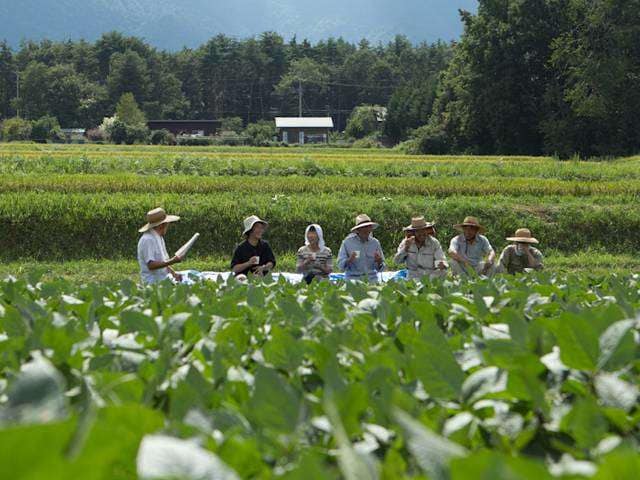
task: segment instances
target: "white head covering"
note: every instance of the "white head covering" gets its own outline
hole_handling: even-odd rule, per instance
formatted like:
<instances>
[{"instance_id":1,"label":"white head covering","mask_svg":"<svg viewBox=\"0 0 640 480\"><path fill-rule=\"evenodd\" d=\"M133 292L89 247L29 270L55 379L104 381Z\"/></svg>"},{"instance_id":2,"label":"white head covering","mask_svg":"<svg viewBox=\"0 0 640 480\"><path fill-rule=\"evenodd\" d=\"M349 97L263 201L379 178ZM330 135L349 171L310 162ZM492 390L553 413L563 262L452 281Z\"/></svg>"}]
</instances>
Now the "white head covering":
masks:
<instances>
[{"instance_id":1,"label":"white head covering","mask_svg":"<svg viewBox=\"0 0 640 480\"><path fill-rule=\"evenodd\" d=\"M305 232L305 245L309 247L310 243L307 237L308 234L311 229L314 228L317 234L319 239L318 244L320 249L322 250L325 248L325 244L322 227L320 225L316 224L312 224L308 226L307 225Z\"/></svg>"}]
</instances>

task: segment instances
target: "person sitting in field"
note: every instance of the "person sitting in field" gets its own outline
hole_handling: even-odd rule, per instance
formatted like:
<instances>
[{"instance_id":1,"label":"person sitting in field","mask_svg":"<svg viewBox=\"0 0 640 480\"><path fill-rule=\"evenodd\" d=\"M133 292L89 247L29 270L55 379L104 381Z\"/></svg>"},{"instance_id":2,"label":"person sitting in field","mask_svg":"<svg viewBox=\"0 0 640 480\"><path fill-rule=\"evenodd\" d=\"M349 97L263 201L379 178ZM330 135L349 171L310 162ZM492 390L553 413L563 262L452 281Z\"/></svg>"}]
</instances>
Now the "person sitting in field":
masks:
<instances>
[{"instance_id":1,"label":"person sitting in field","mask_svg":"<svg viewBox=\"0 0 640 480\"><path fill-rule=\"evenodd\" d=\"M175 256L170 258L167 252L164 238L168 229L170 223L178 221L180 217L172 215L167 215L164 209L157 208L150 211L146 214L147 223L139 231L142 235L139 240L137 248L137 255L142 283L147 285L156 283L165 279L170 275L177 281L181 281L181 276L174 271L170 266L182 261L181 257Z\"/></svg>"},{"instance_id":2,"label":"person sitting in field","mask_svg":"<svg viewBox=\"0 0 640 480\"><path fill-rule=\"evenodd\" d=\"M515 274L533 270L543 270L543 255L538 249L532 246L539 244L538 240L533 237L529 229L521 228L516 231L514 237L508 237L506 240L514 243L505 247L501 254L498 265L498 272L505 272L511 274Z\"/></svg>"},{"instance_id":3,"label":"person sitting in field","mask_svg":"<svg viewBox=\"0 0 640 480\"><path fill-rule=\"evenodd\" d=\"M406 237L400 244L394 259L396 263L406 265L408 272L408 280L419 279L426 277L430 279L446 277L448 265L442 248L439 241L434 237L435 233L434 224L425 221L424 217L412 218L411 225L404 228L405 233L410 232L414 234Z\"/></svg>"},{"instance_id":4,"label":"person sitting in field","mask_svg":"<svg viewBox=\"0 0 640 480\"><path fill-rule=\"evenodd\" d=\"M305 245L298 250L297 255L297 272L302 274L305 281L308 284L312 282L314 278L323 279L327 279L333 268L333 263L332 252L325 244L322 227L316 224L312 224L307 227L305 231Z\"/></svg>"},{"instance_id":5,"label":"person sitting in field","mask_svg":"<svg viewBox=\"0 0 640 480\"><path fill-rule=\"evenodd\" d=\"M237 245L232 258L231 267L233 274L237 276L245 276L250 273L259 276L263 276L272 271L276 264L275 256L268 242L262 240L263 235L269 223L254 215L246 218L243 222L244 229L243 234L245 240Z\"/></svg>"},{"instance_id":6,"label":"person sitting in field","mask_svg":"<svg viewBox=\"0 0 640 480\"><path fill-rule=\"evenodd\" d=\"M373 237L372 231L380 225L371 221L370 217L365 214L361 214L356 217L356 225L351 229L351 233L344 239L340 248L338 258L338 267L345 272L345 280L367 280L373 283L378 283L378 273L384 270L385 266L385 260L381 245L377 239Z\"/></svg>"},{"instance_id":7,"label":"person sitting in field","mask_svg":"<svg viewBox=\"0 0 640 480\"><path fill-rule=\"evenodd\" d=\"M455 237L451 240L448 253L452 259L451 266L452 272L457 275L469 275L471 270L480 275L491 276L495 271L495 262L496 254L488 239L483 234L486 230L475 217L466 217L462 224L453 225L461 234Z\"/></svg>"}]
</instances>

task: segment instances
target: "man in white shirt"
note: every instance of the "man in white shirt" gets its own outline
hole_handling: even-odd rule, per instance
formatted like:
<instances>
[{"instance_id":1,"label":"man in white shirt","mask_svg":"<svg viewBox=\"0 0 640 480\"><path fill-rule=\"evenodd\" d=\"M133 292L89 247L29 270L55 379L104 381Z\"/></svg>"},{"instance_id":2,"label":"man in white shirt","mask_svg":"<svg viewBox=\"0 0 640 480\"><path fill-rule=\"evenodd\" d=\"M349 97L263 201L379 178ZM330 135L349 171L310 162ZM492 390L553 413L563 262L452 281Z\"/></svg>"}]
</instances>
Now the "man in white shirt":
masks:
<instances>
[{"instance_id":1,"label":"man in white shirt","mask_svg":"<svg viewBox=\"0 0 640 480\"><path fill-rule=\"evenodd\" d=\"M171 265L181 262L182 258L175 256L170 258L167 252L164 237L167 231L169 223L177 222L181 217L171 215L167 215L164 209L157 208L148 212L146 216L147 224L138 231L143 234L138 242L137 255L140 268L141 279L143 284L153 284L161 281L165 279L170 275L177 281L181 281L181 276L172 269Z\"/></svg>"}]
</instances>

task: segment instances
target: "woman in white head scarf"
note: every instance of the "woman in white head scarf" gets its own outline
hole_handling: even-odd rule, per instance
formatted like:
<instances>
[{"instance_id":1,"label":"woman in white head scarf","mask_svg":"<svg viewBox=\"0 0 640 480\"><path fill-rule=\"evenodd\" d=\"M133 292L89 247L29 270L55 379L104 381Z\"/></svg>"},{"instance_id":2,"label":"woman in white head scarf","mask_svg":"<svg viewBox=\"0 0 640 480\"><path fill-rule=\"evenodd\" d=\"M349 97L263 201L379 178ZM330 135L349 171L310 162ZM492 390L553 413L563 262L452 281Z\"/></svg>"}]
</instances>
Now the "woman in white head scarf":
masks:
<instances>
[{"instance_id":1,"label":"woman in white head scarf","mask_svg":"<svg viewBox=\"0 0 640 480\"><path fill-rule=\"evenodd\" d=\"M315 278L328 278L329 274L333 271L333 260L331 250L326 246L322 229L320 225L316 224L310 224L305 231L305 245L298 250L297 255L297 269L298 273L302 273L306 282L309 283Z\"/></svg>"}]
</instances>

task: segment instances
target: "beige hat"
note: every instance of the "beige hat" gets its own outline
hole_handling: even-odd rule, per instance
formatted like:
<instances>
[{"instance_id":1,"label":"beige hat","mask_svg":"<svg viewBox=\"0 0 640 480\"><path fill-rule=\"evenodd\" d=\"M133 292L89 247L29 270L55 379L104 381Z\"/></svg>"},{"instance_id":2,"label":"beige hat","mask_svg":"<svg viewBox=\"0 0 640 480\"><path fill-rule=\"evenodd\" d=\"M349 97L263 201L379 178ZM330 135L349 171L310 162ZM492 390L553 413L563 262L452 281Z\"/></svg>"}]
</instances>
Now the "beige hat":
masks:
<instances>
[{"instance_id":1,"label":"beige hat","mask_svg":"<svg viewBox=\"0 0 640 480\"><path fill-rule=\"evenodd\" d=\"M163 208L157 208L148 212L146 215L147 224L140 228L138 232L142 233L146 232L156 227L165 223L177 222L180 218L179 216L171 215L167 215Z\"/></svg>"},{"instance_id":2,"label":"beige hat","mask_svg":"<svg viewBox=\"0 0 640 480\"><path fill-rule=\"evenodd\" d=\"M263 223L266 227L269 223L261 219L257 216L255 214L244 219L243 224L244 228L243 235L245 235L250 232L256 223Z\"/></svg>"},{"instance_id":3,"label":"beige hat","mask_svg":"<svg viewBox=\"0 0 640 480\"><path fill-rule=\"evenodd\" d=\"M533 237L529 229L521 228L516 231L514 236L506 238L507 242L508 241L519 243L537 244L540 242Z\"/></svg>"},{"instance_id":4,"label":"beige hat","mask_svg":"<svg viewBox=\"0 0 640 480\"><path fill-rule=\"evenodd\" d=\"M356 225L351 229L351 233L361 228L371 226L375 229L379 227L379 224L372 222L369 216L365 214L361 214L356 217L355 221Z\"/></svg>"},{"instance_id":5,"label":"beige hat","mask_svg":"<svg viewBox=\"0 0 640 480\"><path fill-rule=\"evenodd\" d=\"M458 224L454 225L454 228L459 231L463 231L463 227L468 226L477 228L479 233L484 233L486 230L484 226L482 226L476 218L471 216L467 216L461 224Z\"/></svg>"},{"instance_id":6,"label":"beige hat","mask_svg":"<svg viewBox=\"0 0 640 480\"><path fill-rule=\"evenodd\" d=\"M411 219L411 225L403 228L403 231L413 231L425 229L430 228L434 228L436 223L431 222L427 222L424 217L416 217Z\"/></svg>"}]
</instances>

